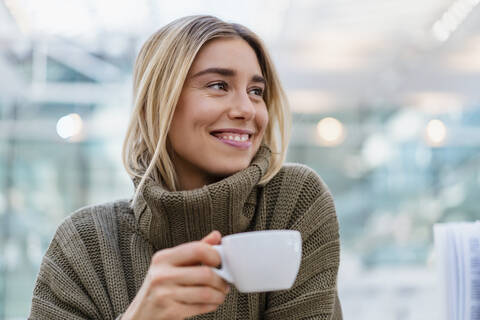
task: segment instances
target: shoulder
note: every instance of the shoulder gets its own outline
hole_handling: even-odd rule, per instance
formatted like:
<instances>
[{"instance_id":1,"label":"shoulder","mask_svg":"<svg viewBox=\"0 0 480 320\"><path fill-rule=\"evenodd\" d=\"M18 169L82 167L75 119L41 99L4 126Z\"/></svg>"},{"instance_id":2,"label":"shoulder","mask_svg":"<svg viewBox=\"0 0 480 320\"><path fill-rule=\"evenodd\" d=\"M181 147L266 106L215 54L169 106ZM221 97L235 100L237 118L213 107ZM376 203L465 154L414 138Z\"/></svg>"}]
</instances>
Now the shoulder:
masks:
<instances>
[{"instance_id":1,"label":"shoulder","mask_svg":"<svg viewBox=\"0 0 480 320\"><path fill-rule=\"evenodd\" d=\"M78 209L73 212L63 220L61 226L69 222L74 224L77 226L86 226L92 223L92 219L96 217L102 217L103 220L113 220L125 218L133 215L129 200L123 199L110 202L85 206Z\"/></svg>"},{"instance_id":2,"label":"shoulder","mask_svg":"<svg viewBox=\"0 0 480 320\"><path fill-rule=\"evenodd\" d=\"M37 283L34 293L34 299L48 301L48 308L55 307L57 302L66 308L65 312L77 310L84 312L85 318L94 319L114 318L105 315L109 312L98 307L97 302L102 304L109 299L104 288L111 288L105 275L108 271L116 279L121 279L123 272L119 237L123 236L121 230L122 221L127 221L129 213L129 202L125 200L87 206L76 210L63 220L58 227L43 258L37 278ZM91 299L96 305L86 304ZM38 302L36 308L42 308ZM79 301L85 302L79 305Z\"/></svg>"},{"instance_id":3,"label":"shoulder","mask_svg":"<svg viewBox=\"0 0 480 320\"><path fill-rule=\"evenodd\" d=\"M321 177L311 168L303 164L295 163L285 163L279 171L266 185L266 187L277 188L285 187L299 189L304 189L312 192L319 193L329 192L328 187Z\"/></svg>"},{"instance_id":4,"label":"shoulder","mask_svg":"<svg viewBox=\"0 0 480 320\"><path fill-rule=\"evenodd\" d=\"M330 219L334 220L336 215L333 198L327 186L317 173L312 169L305 165L293 163L287 163L281 169L264 187L264 200L266 205L268 228L273 229L281 229L281 228L302 230L305 226L299 225L305 223L315 226L324 223L325 219Z\"/></svg>"},{"instance_id":5,"label":"shoulder","mask_svg":"<svg viewBox=\"0 0 480 320\"><path fill-rule=\"evenodd\" d=\"M73 245L78 244L80 240L83 242L89 242L88 239L97 236L99 232L106 233L115 237L120 224L134 224L133 212L129 205L129 200L118 200L111 202L86 206L78 209L65 218L58 227L53 239L64 244L69 243Z\"/></svg>"}]
</instances>

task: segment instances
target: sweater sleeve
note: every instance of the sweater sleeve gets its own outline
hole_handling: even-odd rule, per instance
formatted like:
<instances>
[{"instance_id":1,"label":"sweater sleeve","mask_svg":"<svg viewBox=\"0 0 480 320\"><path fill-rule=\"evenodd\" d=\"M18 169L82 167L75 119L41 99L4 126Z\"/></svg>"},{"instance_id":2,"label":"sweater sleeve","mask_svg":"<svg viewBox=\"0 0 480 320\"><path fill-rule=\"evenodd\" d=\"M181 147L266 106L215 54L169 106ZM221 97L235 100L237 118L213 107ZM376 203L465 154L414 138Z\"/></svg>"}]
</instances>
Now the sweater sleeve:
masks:
<instances>
[{"instance_id":1,"label":"sweater sleeve","mask_svg":"<svg viewBox=\"0 0 480 320\"><path fill-rule=\"evenodd\" d=\"M289 181L284 181L283 185L287 184L287 188L278 196L288 198L292 211L288 223L281 226L283 228L292 229L300 231L302 236L302 260L298 275L292 288L288 290L271 292L267 294L267 304L264 316L265 319L314 319L337 320L342 319L342 314L337 292L337 275L339 264L340 245L338 223L332 196L327 187L314 171L305 167L300 167L292 174L298 177ZM277 202L286 200L278 198Z\"/></svg>"},{"instance_id":2,"label":"sweater sleeve","mask_svg":"<svg viewBox=\"0 0 480 320\"><path fill-rule=\"evenodd\" d=\"M70 216L59 226L43 258L34 288L29 320L83 319L114 319L119 315L114 315L104 288L98 276L89 262L90 259L84 242Z\"/></svg>"}]
</instances>

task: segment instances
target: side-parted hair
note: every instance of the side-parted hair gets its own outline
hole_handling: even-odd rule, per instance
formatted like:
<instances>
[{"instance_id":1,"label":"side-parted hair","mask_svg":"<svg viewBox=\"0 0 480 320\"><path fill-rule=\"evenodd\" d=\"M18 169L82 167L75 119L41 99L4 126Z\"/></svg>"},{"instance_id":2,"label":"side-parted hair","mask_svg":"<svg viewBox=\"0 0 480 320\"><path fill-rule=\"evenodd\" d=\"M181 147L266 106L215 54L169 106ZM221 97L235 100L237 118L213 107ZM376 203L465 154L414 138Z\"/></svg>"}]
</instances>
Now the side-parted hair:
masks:
<instances>
[{"instance_id":1,"label":"side-parted hair","mask_svg":"<svg viewBox=\"0 0 480 320\"><path fill-rule=\"evenodd\" d=\"M262 143L266 145L272 150L269 168L259 184L267 183L280 169L285 158L289 140L291 119L289 106L272 61L264 45L258 36L247 28L239 24L228 23L212 16L189 16L175 20L154 33L144 44L139 53L135 62L133 77L133 100L134 108L123 144L122 157L124 167L132 179L140 180L136 188L134 204L146 179L150 179L164 186L167 190L176 191L178 184L177 175L167 148L167 137L175 110L185 81L190 68L197 54L204 44L213 39L220 38L240 38L246 41L255 51L263 76L266 80L266 89L264 93L264 99L268 110L269 120Z\"/></svg>"}]
</instances>

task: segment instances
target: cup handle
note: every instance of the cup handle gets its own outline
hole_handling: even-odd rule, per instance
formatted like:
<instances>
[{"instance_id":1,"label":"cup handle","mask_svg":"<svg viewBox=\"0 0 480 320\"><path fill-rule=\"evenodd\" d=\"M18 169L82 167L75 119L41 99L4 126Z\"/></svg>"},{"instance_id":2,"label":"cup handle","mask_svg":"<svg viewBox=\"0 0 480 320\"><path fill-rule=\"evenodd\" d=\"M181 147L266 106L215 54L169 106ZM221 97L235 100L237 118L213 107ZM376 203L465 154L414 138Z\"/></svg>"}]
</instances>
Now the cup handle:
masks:
<instances>
[{"instance_id":1,"label":"cup handle","mask_svg":"<svg viewBox=\"0 0 480 320\"><path fill-rule=\"evenodd\" d=\"M233 283L233 278L227 268L225 262L225 257L223 249L224 248L220 245L214 245L213 247L219 254L221 258L222 264L222 268L220 269L216 268L212 268L213 271L218 275L225 280L230 283Z\"/></svg>"}]
</instances>

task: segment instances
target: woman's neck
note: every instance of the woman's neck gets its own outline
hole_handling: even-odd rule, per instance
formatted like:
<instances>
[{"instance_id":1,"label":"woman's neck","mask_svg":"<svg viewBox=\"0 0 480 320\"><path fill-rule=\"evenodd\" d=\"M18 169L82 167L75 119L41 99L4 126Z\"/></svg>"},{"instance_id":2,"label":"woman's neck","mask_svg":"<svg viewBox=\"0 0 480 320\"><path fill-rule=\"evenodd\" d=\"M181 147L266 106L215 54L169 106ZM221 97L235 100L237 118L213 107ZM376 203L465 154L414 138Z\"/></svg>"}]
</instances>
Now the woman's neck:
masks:
<instances>
[{"instance_id":1,"label":"woman's neck","mask_svg":"<svg viewBox=\"0 0 480 320\"><path fill-rule=\"evenodd\" d=\"M191 190L201 188L206 185L216 182L222 179L222 177L217 177L209 175L188 163L179 159L175 162L175 170L177 174L178 183L177 187L177 191Z\"/></svg>"}]
</instances>

